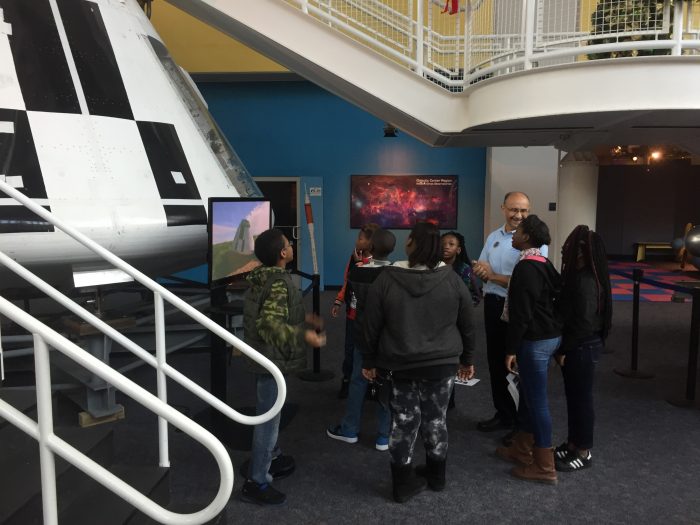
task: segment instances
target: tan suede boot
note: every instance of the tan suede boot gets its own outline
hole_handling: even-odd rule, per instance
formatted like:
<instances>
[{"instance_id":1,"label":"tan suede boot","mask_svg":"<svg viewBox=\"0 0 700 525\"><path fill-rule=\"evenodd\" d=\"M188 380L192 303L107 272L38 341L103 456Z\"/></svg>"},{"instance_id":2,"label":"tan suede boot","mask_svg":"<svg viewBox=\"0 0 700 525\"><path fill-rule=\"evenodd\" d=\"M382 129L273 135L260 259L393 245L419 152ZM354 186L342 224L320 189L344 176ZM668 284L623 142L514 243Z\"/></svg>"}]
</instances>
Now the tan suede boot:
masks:
<instances>
[{"instance_id":1,"label":"tan suede boot","mask_svg":"<svg viewBox=\"0 0 700 525\"><path fill-rule=\"evenodd\" d=\"M516 477L524 480L550 484L556 484L558 480L555 468L553 448L543 448L533 447L533 463L526 466L516 466L511 470L511 474Z\"/></svg>"},{"instance_id":2,"label":"tan suede boot","mask_svg":"<svg viewBox=\"0 0 700 525\"><path fill-rule=\"evenodd\" d=\"M533 458L532 454L534 442L534 435L531 433L527 433L518 431L513 438L511 445L507 447L498 447L495 452L498 457L507 461L519 464L520 465L529 465L533 462Z\"/></svg>"}]
</instances>

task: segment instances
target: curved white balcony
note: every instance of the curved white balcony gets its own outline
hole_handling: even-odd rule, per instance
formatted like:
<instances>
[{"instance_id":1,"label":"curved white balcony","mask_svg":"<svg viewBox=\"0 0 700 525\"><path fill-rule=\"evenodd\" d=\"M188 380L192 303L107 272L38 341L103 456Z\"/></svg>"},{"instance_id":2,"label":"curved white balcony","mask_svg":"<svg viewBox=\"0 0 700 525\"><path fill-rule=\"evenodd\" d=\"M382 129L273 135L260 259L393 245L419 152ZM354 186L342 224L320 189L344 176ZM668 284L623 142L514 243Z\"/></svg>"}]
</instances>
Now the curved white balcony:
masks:
<instances>
[{"instance_id":1,"label":"curved white balcony","mask_svg":"<svg viewBox=\"0 0 700 525\"><path fill-rule=\"evenodd\" d=\"M565 149L577 149L603 143L673 142L689 146L698 134L694 123L700 118L700 98L694 95L692 86L700 79L700 4L681 0L654 3L632 0L449 0L446 5L456 8L454 14L441 12L446 0L261 0L254 2L222 0L167 0L334 93L350 101L431 145L455 146L556 145Z\"/></svg>"}]
</instances>

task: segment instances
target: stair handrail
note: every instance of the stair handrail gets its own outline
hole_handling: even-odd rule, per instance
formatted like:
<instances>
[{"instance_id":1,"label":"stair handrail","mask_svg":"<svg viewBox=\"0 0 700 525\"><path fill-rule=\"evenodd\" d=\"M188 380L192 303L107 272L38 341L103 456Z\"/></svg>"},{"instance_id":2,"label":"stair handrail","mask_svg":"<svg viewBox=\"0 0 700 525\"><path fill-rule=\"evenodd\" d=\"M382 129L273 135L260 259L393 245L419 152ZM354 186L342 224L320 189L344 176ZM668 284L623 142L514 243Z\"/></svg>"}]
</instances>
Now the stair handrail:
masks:
<instances>
[{"instance_id":1,"label":"stair handrail","mask_svg":"<svg viewBox=\"0 0 700 525\"><path fill-rule=\"evenodd\" d=\"M200 524L213 519L223 510L229 500L233 488L234 474L231 459L226 449L218 439L202 427L163 401L79 347L0 295L0 312L33 334L38 417L36 422L4 401L0 399L0 414L5 419L39 442L41 471L42 501L45 525L58 525L55 462L55 453L74 466L154 520L175 525ZM219 489L213 500L202 510L188 514L175 513L164 508L54 434L52 410L49 348L47 344L120 390L188 435L208 449L216 461L220 475Z\"/></svg>"},{"instance_id":2,"label":"stair handrail","mask_svg":"<svg viewBox=\"0 0 700 525\"><path fill-rule=\"evenodd\" d=\"M117 268L123 271L154 293L155 326L156 330L156 353L155 357L86 310L12 259L0 251L0 262L87 322L135 354L156 369L158 398L167 403L166 377L170 378L223 414L237 422L249 425L257 425L273 418L282 409L286 396L286 383L278 367L263 355L172 293L103 247L57 217L5 182L0 179L0 190L19 202L38 215ZM277 398L271 409L260 415L252 416L240 413L181 373L166 363L164 311L164 299L172 305L266 369L276 381L278 393ZM167 423L159 417L159 466L169 467Z\"/></svg>"}]
</instances>

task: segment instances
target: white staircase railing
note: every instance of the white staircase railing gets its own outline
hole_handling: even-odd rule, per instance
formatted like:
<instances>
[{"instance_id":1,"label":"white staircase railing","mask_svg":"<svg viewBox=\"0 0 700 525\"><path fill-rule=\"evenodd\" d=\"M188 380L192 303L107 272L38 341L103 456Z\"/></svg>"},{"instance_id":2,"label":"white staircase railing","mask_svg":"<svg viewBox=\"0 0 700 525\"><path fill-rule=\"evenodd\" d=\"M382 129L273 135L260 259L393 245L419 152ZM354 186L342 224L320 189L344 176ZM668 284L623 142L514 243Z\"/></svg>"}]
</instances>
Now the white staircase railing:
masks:
<instances>
[{"instance_id":1,"label":"white staircase railing","mask_svg":"<svg viewBox=\"0 0 700 525\"><path fill-rule=\"evenodd\" d=\"M225 447L209 432L147 391L43 324L4 298L0 296L0 312L31 333L34 339L35 368L38 418L36 422L4 401L0 399L0 415L39 442L44 525L54 525L58 524L55 465L54 454L59 456L158 522L174 524L201 524L215 518L227 504L233 487L234 474L231 460ZM112 385L155 413L162 419L171 423L207 448L215 458L220 474L220 487L215 497L207 507L193 514L180 514L169 511L147 497L54 434L53 427L49 349L47 344L51 346Z\"/></svg>"},{"instance_id":2,"label":"white staircase railing","mask_svg":"<svg viewBox=\"0 0 700 525\"><path fill-rule=\"evenodd\" d=\"M700 47L700 5L689 0L667 0L657 2L609 0L440 0L284 0L309 16L315 18L450 91L459 92L482 80L523 70L594 59L666 54L671 55L697 54ZM458 7L454 13L444 12L445 4Z\"/></svg>"},{"instance_id":3,"label":"white staircase railing","mask_svg":"<svg viewBox=\"0 0 700 525\"><path fill-rule=\"evenodd\" d=\"M166 377L171 379L226 416L242 424L255 425L268 421L280 411L286 397L286 386L283 375L271 361L168 290L58 218L5 182L0 181L0 191L2 191L153 292L154 296L156 355L150 353L80 306L5 254L0 251L0 263L43 292L48 296L153 367L157 375L157 398L151 395L108 366L92 357L75 345L7 301L0 297L0 311L34 334L35 348L49 344L158 414L159 446L159 466L169 467L167 422L171 422L212 450L222 472L219 492L208 508L193 514L181 515L168 512L131 488L125 488L116 482L124 483L107 471L91 464L87 458L76 459L78 453L52 434L51 423L50 402L47 415L44 409L39 409L39 426L5 403L0 401L0 415L40 441L42 472L42 489L44 489L44 477L51 478L53 474L51 451L57 453L150 516L165 523L202 523L214 517L225 506L233 486L233 472L230 461L221 444L201 427L167 405ZM164 300L268 370L277 383L278 395L273 407L263 415L251 416L238 412L168 364L166 359ZM49 381L40 388L50 391L50 378L47 373L37 374L37 396L39 397L39 383ZM227 460L218 459L222 449ZM51 501L51 494L44 496L44 502Z\"/></svg>"}]
</instances>

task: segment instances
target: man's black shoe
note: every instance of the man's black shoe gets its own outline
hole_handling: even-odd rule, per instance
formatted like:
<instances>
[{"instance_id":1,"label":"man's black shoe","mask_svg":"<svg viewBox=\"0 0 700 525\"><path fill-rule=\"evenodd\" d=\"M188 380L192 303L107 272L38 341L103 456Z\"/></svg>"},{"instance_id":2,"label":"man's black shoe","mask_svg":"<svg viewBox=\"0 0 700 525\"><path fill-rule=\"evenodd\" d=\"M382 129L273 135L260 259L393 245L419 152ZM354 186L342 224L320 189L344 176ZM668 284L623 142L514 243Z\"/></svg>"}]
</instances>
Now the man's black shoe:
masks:
<instances>
[{"instance_id":1,"label":"man's black shoe","mask_svg":"<svg viewBox=\"0 0 700 525\"><path fill-rule=\"evenodd\" d=\"M274 480L280 480L285 478L292 474L295 470L295 462L292 456L281 454L272 460L270 468L268 472L272 476ZM246 460L240 467L239 472L243 477L248 477L250 461Z\"/></svg>"},{"instance_id":2,"label":"man's black shoe","mask_svg":"<svg viewBox=\"0 0 700 525\"><path fill-rule=\"evenodd\" d=\"M500 430L508 430L512 428L512 423L504 421L498 416L494 416L493 418L477 423L477 430L484 432L490 432Z\"/></svg>"},{"instance_id":3,"label":"man's black shoe","mask_svg":"<svg viewBox=\"0 0 700 525\"><path fill-rule=\"evenodd\" d=\"M501 440L503 444L505 447L509 447L512 443L515 435L517 431L513 429L505 435L503 437Z\"/></svg>"}]
</instances>

